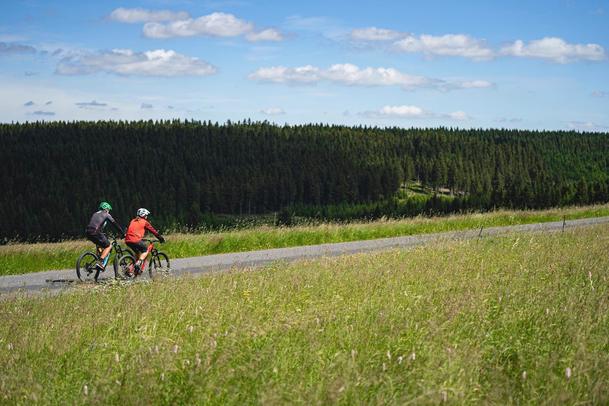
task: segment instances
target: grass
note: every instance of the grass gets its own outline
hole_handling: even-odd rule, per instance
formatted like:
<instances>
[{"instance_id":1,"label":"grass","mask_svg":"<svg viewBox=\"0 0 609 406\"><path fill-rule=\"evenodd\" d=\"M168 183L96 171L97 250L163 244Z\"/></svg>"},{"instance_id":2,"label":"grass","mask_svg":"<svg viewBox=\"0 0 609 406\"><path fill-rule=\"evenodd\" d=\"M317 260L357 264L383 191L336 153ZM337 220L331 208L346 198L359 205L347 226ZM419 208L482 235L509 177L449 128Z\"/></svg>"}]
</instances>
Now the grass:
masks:
<instances>
[{"instance_id":1,"label":"grass","mask_svg":"<svg viewBox=\"0 0 609 406\"><path fill-rule=\"evenodd\" d=\"M602 225L558 233L517 235L460 242L444 242L408 251L396 250L287 264L280 263L255 271L236 271L202 277L77 289L53 297L19 298L0 302L0 403L86 404L348 404L478 404L607 404L609 400L609 287L608 225Z\"/></svg>"},{"instance_id":2,"label":"grass","mask_svg":"<svg viewBox=\"0 0 609 406\"><path fill-rule=\"evenodd\" d=\"M538 211L498 211L481 214L472 214L430 218L420 217L412 219L379 221L364 223L338 224L325 224L313 226L281 227L262 226L244 230L195 234L172 234L167 237L168 242L161 248L172 258L178 258L223 253L351 241L429 233L533 223L574 219L605 216L609 215L609 204L596 206L576 207ZM83 250L93 248L89 241L68 241L50 244L11 244L0 247L0 275L20 274L55 269L73 268L77 258Z\"/></svg>"}]
</instances>

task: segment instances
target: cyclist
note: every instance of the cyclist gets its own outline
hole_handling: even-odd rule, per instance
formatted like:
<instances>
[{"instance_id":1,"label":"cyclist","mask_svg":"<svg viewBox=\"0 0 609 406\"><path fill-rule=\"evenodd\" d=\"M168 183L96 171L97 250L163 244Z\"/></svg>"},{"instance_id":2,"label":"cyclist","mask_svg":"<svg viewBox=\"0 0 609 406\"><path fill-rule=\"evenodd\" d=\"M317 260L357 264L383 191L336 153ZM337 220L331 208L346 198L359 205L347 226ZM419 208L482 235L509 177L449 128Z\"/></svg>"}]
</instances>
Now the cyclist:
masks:
<instances>
[{"instance_id":1,"label":"cyclist","mask_svg":"<svg viewBox=\"0 0 609 406\"><path fill-rule=\"evenodd\" d=\"M140 208L137 210L136 217L130 223L127 230L125 241L128 246L133 249L137 256L135 267L136 272L139 272L142 264L149 252L149 247L153 244L146 244L142 239L144 236L146 230L152 233L161 243L165 242L164 237L149 223L147 219L150 214L150 211L144 208Z\"/></svg>"},{"instance_id":2,"label":"cyclist","mask_svg":"<svg viewBox=\"0 0 609 406\"><path fill-rule=\"evenodd\" d=\"M92 242L102 249L99 261L96 266L104 270L109 258L109 254L112 248L107 237L103 232L106 225L109 221L120 233L124 238L125 232L124 230L109 213L112 209L112 207L108 202L102 201L99 206L99 210L93 214L85 231L86 237Z\"/></svg>"}]
</instances>

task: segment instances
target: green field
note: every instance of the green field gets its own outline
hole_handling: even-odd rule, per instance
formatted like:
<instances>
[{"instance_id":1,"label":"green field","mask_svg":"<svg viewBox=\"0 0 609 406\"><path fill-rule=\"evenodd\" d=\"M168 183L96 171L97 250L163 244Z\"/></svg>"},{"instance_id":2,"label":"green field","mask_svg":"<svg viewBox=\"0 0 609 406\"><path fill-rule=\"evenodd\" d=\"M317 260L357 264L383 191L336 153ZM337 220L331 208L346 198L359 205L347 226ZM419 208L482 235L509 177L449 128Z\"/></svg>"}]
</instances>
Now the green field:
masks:
<instances>
[{"instance_id":1,"label":"green field","mask_svg":"<svg viewBox=\"0 0 609 406\"><path fill-rule=\"evenodd\" d=\"M430 218L422 217L400 220L391 220L362 223L340 224L326 224L310 226L284 227L261 226L243 230L194 234L169 234L167 243L161 247L172 258L178 258L223 253L351 241L439 232L554 221L605 216L609 216L609 205L591 206L535 211L498 211L481 214L472 214ZM0 247L0 275L18 274L48 270L74 268L77 257L83 250L92 248L92 244L86 240L47 244L11 244Z\"/></svg>"},{"instance_id":2,"label":"green field","mask_svg":"<svg viewBox=\"0 0 609 406\"><path fill-rule=\"evenodd\" d=\"M0 302L0 403L82 404L86 403L169 404L436 404L445 401L451 404L609 404L609 278L608 225L602 225L557 233L516 235L467 241L437 243L423 247L275 265L264 268L147 283L103 285L75 289L53 297L17 298Z\"/></svg>"}]
</instances>

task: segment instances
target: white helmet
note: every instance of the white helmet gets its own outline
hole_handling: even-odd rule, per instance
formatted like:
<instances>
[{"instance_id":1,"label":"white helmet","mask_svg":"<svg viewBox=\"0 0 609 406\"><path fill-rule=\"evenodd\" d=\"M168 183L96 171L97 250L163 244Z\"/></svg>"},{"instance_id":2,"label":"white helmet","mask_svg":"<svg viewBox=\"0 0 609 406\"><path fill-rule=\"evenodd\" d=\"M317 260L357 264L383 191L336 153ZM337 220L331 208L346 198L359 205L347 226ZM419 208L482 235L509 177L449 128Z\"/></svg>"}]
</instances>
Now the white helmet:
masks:
<instances>
[{"instance_id":1,"label":"white helmet","mask_svg":"<svg viewBox=\"0 0 609 406\"><path fill-rule=\"evenodd\" d=\"M137 216L140 217L144 217L149 215L150 213L150 211L144 208L139 208L137 211Z\"/></svg>"}]
</instances>

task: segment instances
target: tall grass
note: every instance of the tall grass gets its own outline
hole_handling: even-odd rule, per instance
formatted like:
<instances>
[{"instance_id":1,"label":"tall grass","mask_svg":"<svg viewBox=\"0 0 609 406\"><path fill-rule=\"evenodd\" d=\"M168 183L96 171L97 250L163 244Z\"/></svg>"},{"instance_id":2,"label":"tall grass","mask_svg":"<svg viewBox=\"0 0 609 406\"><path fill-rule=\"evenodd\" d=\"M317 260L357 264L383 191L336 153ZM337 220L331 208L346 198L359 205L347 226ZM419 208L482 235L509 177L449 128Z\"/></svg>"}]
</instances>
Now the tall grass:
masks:
<instances>
[{"instance_id":1,"label":"tall grass","mask_svg":"<svg viewBox=\"0 0 609 406\"><path fill-rule=\"evenodd\" d=\"M530 234L463 242L438 243L408 251L397 250L288 264L279 263L256 271L239 271L202 277L76 290L53 297L23 298L0 302L0 403L28 403L34 401L56 404L106 403L149 404L253 404L436 404L445 401L452 404L605 404L609 403L609 266L607 225L552 234Z\"/></svg>"},{"instance_id":2,"label":"tall grass","mask_svg":"<svg viewBox=\"0 0 609 406\"><path fill-rule=\"evenodd\" d=\"M232 231L191 234L178 233L169 235L166 244L160 248L173 258L178 258L223 253L351 241L487 227L534 223L571 219L605 216L609 215L609 205L592 206L536 211L496 211L491 213L456 215L444 217L419 217L410 219L341 224L333 223L309 226L285 227L260 226L249 229ZM16 274L74 267L77 257L83 250L93 248L91 243L86 241L71 241L62 243L30 244L16 244L0 246L0 275Z\"/></svg>"}]
</instances>

